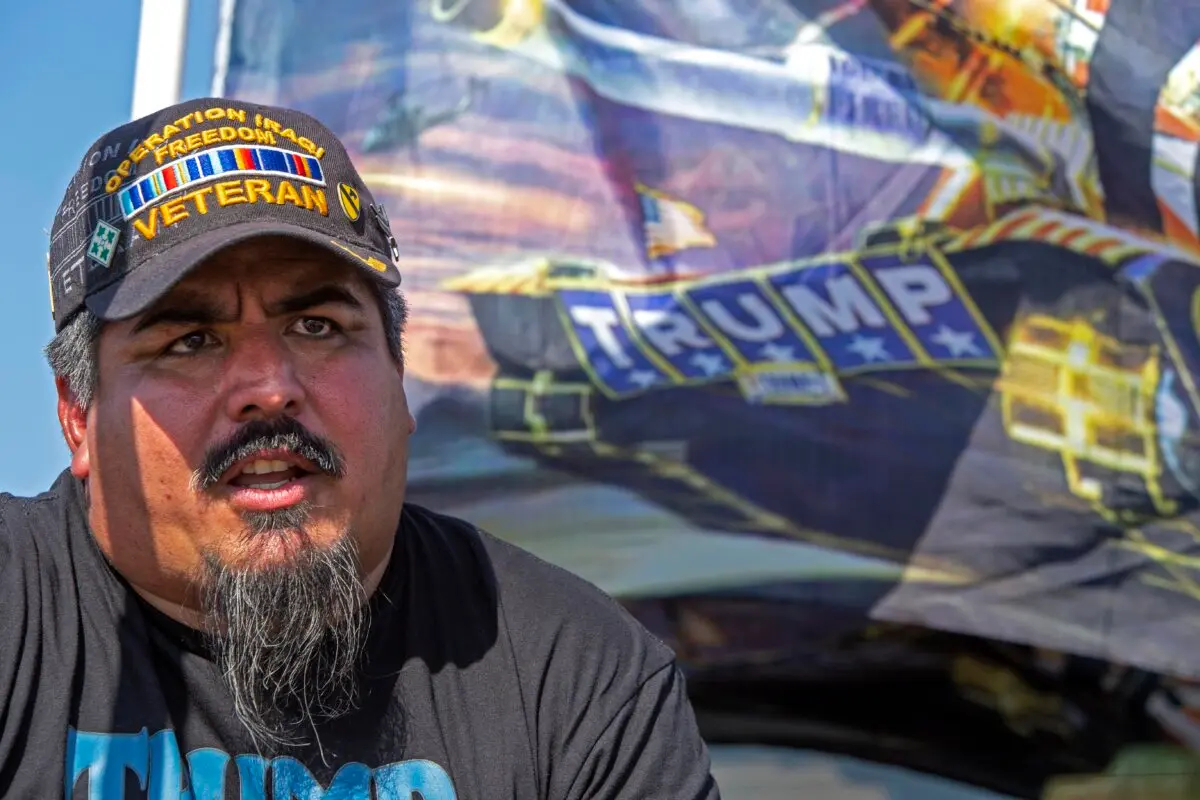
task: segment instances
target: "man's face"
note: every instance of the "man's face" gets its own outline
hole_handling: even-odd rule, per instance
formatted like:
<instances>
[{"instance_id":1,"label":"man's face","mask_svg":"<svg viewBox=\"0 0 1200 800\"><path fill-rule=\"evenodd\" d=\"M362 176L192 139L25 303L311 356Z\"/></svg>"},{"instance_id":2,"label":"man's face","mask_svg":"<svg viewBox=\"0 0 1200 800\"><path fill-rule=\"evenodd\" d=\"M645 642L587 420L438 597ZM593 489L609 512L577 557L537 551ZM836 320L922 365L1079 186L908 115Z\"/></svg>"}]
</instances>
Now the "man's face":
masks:
<instances>
[{"instance_id":1,"label":"man's face","mask_svg":"<svg viewBox=\"0 0 1200 800\"><path fill-rule=\"evenodd\" d=\"M141 592L204 613L198 578L215 567L244 573L285 573L309 552L351 547L363 574L380 570L391 548L404 496L408 437L414 425L406 404L400 367L389 356L381 313L369 287L354 269L313 247L284 240L256 240L228 250L198 269L158 303L137 318L105 325L99 344L99 386L72 457L73 472L88 481L92 529L100 546L118 571Z\"/></svg>"}]
</instances>

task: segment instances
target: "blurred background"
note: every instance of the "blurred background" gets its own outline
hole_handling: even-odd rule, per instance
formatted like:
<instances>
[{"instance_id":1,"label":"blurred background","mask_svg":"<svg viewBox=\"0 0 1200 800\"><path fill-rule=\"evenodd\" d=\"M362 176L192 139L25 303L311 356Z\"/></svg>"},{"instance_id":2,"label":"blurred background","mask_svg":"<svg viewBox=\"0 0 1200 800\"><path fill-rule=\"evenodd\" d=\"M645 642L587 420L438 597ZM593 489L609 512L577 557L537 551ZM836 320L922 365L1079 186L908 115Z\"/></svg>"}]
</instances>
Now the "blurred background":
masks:
<instances>
[{"instance_id":1,"label":"blurred background","mask_svg":"<svg viewBox=\"0 0 1200 800\"><path fill-rule=\"evenodd\" d=\"M69 176L100 131L181 98L214 95L300 108L338 132L393 224L410 305L407 386L419 423L410 470L410 499L468 519L609 590L680 655L725 797L940 800L1200 797L1199 743L1200 453L1200 249L1196 173L1200 136L1200 16L1163 0L219 0L129 0L82 7L57 2L12 9L0 51L3 169L10 285L0 298L11 341L0 352L0 488L28 494L47 486L66 461L41 348L51 335L44 263L49 225Z\"/></svg>"}]
</instances>

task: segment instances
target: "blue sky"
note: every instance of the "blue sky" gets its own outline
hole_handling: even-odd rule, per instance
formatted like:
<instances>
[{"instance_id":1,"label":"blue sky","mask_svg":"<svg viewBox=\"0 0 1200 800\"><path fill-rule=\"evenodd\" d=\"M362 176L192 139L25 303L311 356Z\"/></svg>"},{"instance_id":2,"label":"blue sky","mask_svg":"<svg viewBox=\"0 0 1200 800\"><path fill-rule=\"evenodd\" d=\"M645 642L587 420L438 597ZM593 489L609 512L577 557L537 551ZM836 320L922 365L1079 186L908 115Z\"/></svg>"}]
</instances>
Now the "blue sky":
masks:
<instances>
[{"instance_id":1,"label":"blue sky","mask_svg":"<svg viewBox=\"0 0 1200 800\"><path fill-rule=\"evenodd\" d=\"M40 0L36 3L9 4L0 36L0 108L6 117L0 127L0 187L0 215L4 228L4 251L0 263L5 279L0 295L0 314L6 333L0 352L0 490L29 495L46 488L67 463L67 452L58 429L52 380L40 351L52 335L45 265L49 226L67 183L89 145L105 131L129 119L141 3L136 0L109 0L99 3ZM188 55L182 88L185 98L209 94L218 0L191 0Z\"/></svg>"}]
</instances>

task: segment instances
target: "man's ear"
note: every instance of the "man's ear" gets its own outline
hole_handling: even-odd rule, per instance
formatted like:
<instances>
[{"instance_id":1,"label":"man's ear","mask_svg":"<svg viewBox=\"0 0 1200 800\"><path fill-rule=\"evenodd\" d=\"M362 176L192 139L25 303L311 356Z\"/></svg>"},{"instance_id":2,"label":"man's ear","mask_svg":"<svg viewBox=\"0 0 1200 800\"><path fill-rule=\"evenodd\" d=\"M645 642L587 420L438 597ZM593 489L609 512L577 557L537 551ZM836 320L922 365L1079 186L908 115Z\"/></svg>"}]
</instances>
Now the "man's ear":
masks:
<instances>
[{"instance_id":1,"label":"man's ear","mask_svg":"<svg viewBox=\"0 0 1200 800\"><path fill-rule=\"evenodd\" d=\"M71 453L71 472L77 479L87 479L90 472L90 455L87 442L88 419L87 410L78 400L62 377L57 377L55 381L57 396L57 411L61 429L67 445Z\"/></svg>"},{"instance_id":2,"label":"man's ear","mask_svg":"<svg viewBox=\"0 0 1200 800\"><path fill-rule=\"evenodd\" d=\"M403 400L407 417L407 426L409 436L416 432L417 422L408 405L407 393L404 387L405 363L402 357L396 364L397 372L401 382L401 386L400 390Z\"/></svg>"},{"instance_id":3,"label":"man's ear","mask_svg":"<svg viewBox=\"0 0 1200 800\"><path fill-rule=\"evenodd\" d=\"M406 423L408 436L414 434L417 428L417 421L408 404L407 393L401 383L401 396L403 399L405 413L407 418ZM403 382L403 367L401 367L400 374Z\"/></svg>"}]
</instances>

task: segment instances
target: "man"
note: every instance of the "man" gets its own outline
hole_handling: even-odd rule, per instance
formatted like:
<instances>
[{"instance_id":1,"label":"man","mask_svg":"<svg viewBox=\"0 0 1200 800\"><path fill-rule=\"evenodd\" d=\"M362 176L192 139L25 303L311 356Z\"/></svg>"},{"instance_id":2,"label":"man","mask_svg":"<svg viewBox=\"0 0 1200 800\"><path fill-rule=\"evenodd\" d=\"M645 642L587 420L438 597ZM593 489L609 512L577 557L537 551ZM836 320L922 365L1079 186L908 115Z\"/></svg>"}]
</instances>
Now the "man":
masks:
<instances>
[{"instance_id":1,"label":"man","mask_svg":"<svg viewBox=\"0 0 1200 800\"><path fill-rule=\"evenodd\" d=\"M71 465L48 492L28 500L0 494L0 796L103 798L513 798L718 798L718 794L673 655L601 591L467 524L404 502L408 437L416 426L406 404L400 339L405 313L389 221L332 133L306 114L219 98L183 103L111 131L88 151L52 226L49 268L55 338L48 348Z\"/></svg>"}]
</instances>

